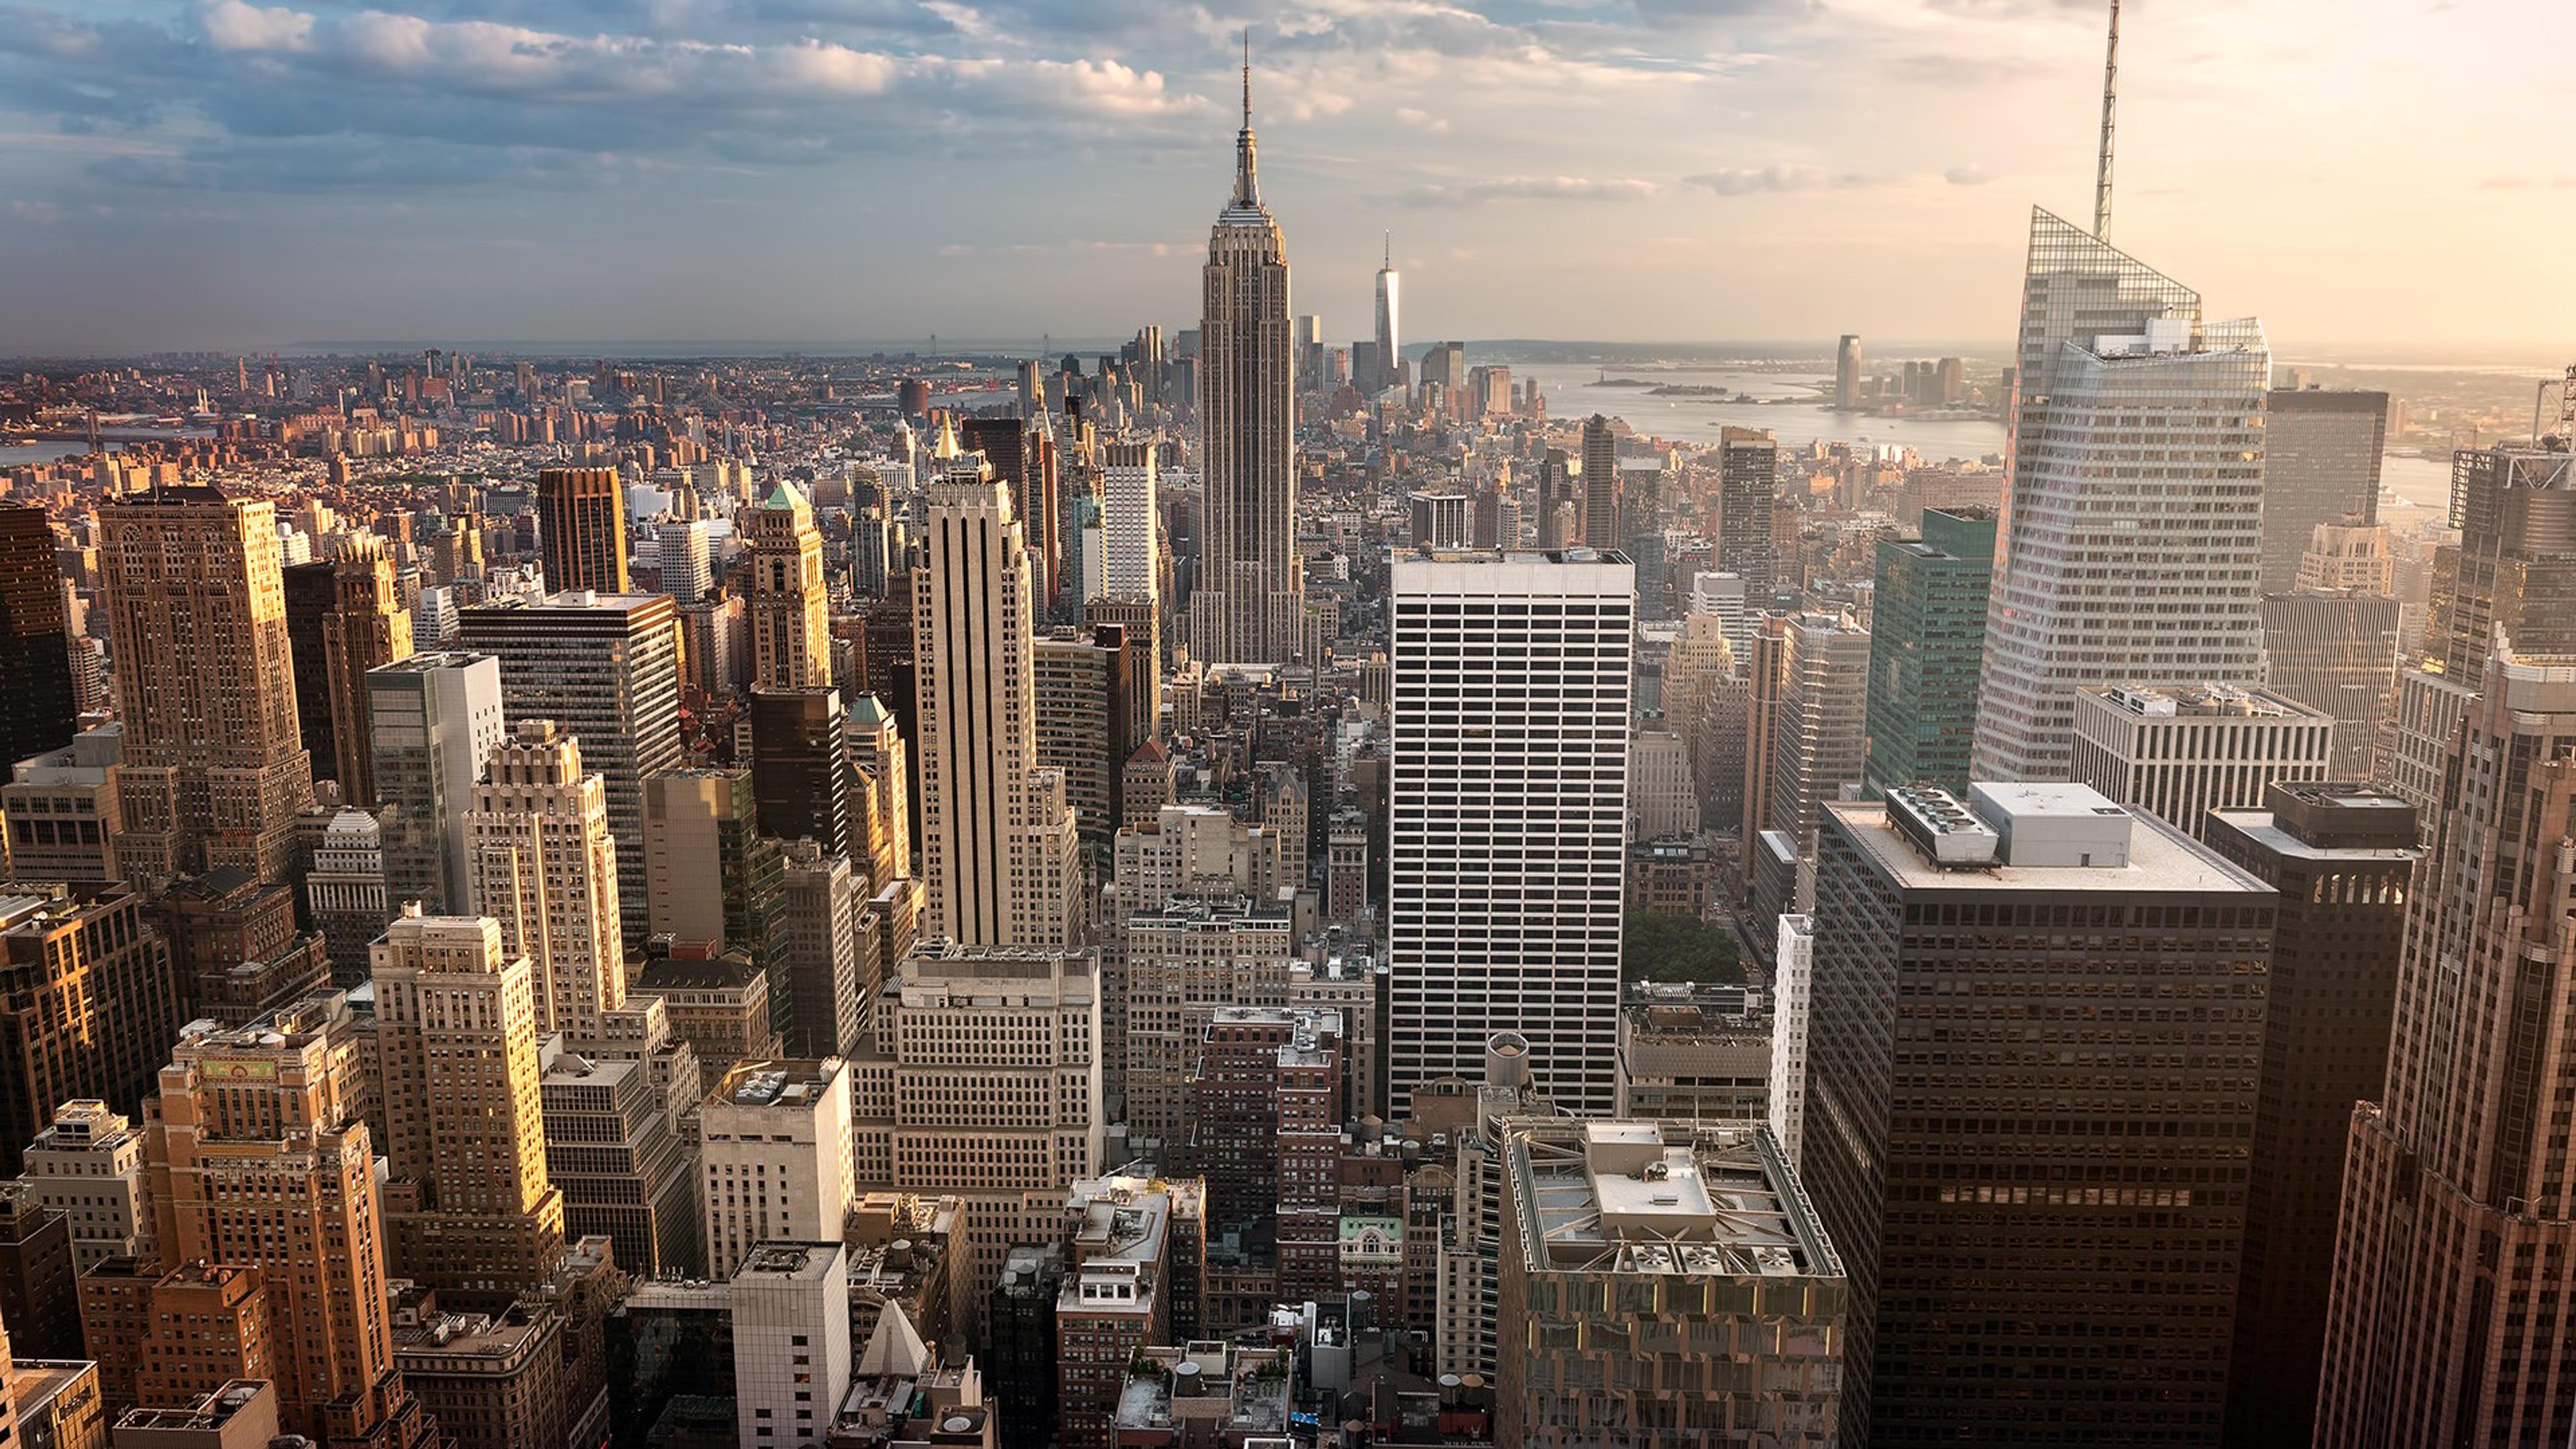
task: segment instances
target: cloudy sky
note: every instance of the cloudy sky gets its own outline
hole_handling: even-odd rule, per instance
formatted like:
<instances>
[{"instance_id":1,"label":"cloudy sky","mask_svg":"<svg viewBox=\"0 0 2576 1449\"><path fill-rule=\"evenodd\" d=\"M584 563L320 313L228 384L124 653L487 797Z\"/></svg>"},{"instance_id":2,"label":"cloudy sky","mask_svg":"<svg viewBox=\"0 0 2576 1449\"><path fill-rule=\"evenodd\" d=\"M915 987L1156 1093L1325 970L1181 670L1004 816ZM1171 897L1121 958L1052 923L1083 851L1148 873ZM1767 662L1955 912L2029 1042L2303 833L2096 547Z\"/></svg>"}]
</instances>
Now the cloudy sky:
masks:
<instances>
[{"instance_id":1,"label":"cloudy sky","mask_svg":"<svg viewBox=\"0 0 2576 1449\"><path fill-rule=\"evenodd\" d=\"M168 347L254 348L335 339L827 340L1109 335L1192 320L1198 253L1229 180L1239 30L1251 26L1265 196L1286 227L1298 299L1339 340L1361 334L1381 231L1392 229L1413 335L1681 340L1830 337L2000 343L2009 333L2029 206L2089 215L2104 0L380 0L387 9L333 0L40 0L0 5L0 354ZM2547 357L2576 348L2576 139L2566 112L2576 8L2562 0L2128 0L2114 240L2202 290L2217 312L2262 314L2281 353L2379 347Z\"/></svg>"}]
</instances>

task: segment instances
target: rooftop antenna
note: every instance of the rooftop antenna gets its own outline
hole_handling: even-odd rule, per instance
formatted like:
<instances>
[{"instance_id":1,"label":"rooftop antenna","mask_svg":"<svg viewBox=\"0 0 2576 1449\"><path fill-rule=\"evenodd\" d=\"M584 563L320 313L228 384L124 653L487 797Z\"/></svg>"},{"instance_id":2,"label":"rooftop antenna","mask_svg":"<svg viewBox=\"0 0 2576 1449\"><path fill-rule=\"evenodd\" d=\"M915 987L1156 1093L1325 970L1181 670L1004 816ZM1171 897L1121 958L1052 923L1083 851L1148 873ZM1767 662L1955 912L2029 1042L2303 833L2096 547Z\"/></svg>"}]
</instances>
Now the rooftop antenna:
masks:
<instances>
[{"instance_id":1,"label":"rooftop antenna","mask_svg":"<svg viewBox=\"0 0 2576 1449\"><path fill-rule=\"evenodd\" d=\"M1242 43L1243 49L1242 78L1244 130L1251 130L1251 101L1249 51L1249 30L1247 25L1243 33Z\"/></svg>"},{"instance_id":2,"label":"rooftop antenna","mask_svg":"<svg viewBox=\"0 0 2576 1449\"><path fill-rule=\"evenodd\" d=\"M1383 250L1382 270L1391 270L1391 228L1382 234Z\"/></svg>"},{"instance_id":3,"label":"rooftop antenna","mask_svg":"<svg viewBox=\"0 0 2576 1449\"><path fill-rule=\"evenodd\" d=\"M2093 233L2096 240L2107 242L2111 213L2119 34L2120 0L2111 0L2105 68Z\"/></svg>"}]
</instances>

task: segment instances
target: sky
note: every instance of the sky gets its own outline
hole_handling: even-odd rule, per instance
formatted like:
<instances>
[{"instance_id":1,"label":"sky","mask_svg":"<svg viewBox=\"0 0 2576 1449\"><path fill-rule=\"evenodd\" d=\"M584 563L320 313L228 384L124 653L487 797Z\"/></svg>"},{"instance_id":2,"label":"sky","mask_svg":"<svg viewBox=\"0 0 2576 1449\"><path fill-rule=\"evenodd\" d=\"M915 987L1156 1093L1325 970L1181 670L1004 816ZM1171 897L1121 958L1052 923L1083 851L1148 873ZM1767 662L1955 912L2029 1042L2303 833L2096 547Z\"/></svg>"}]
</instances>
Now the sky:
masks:
<instances>
[{"instance_id":1,"label":"sky","mask_svg":"<svg viewBox=\"0 0 2576 1449\"><path fill-rule=\"evenodd\" d=\"M1146 322L1191 326L1208 225L1228 192L1247 26L1264 196L1286 231L1296 304L1338 341L1364 335L1383 234L1404 274L1407 336L1662 341L1865 337L2001 345L2011 333L2030 206L2090 217L2105 0L538 0L0 0L0 355L275 348L331 340L832 341L1124 335ZM2576 140L2565 111L2576 7L2558 0L2127 0L2123 29L2114 243L2200 290L2214 315L2260 314L2280 355L2551 358L2576 349Z\"/></svg>"}]
</instances>

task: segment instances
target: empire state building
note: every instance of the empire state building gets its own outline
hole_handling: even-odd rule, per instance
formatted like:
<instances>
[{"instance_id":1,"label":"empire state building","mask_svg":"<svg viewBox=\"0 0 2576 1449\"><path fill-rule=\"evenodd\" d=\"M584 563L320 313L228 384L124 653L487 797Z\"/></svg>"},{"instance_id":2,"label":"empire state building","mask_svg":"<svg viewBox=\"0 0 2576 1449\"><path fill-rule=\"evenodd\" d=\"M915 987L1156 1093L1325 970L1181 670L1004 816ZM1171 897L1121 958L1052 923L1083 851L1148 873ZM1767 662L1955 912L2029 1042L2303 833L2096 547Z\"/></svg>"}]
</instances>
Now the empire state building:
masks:
<instances>
[{"instance_id":1,"label":"empire state building","mask_svg":"<svg viewBox=\"0 0 2576 1449\"><path fill-rule=\"evenodd\" d=\"M1204 278L1200 404L1205 498L1200 574L1191 603L1191 656L1205 663L1281 663L1305 654L1302 562L1295 549L1294 379L1288 268L1280 228L1258 195L1247 54L1234 191L1212 230Z\"/></svg>"}]
</instances>

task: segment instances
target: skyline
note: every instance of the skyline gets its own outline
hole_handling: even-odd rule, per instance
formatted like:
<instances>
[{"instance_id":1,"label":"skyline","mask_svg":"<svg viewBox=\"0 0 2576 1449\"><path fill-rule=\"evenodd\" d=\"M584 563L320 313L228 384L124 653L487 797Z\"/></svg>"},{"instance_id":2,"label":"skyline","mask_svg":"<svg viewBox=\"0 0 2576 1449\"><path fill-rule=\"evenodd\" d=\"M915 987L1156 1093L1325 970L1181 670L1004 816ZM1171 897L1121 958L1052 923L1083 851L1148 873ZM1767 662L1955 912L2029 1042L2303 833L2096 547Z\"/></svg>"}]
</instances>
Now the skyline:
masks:
<instances>
[{"instance_id":1,"label":"skyline","mask_svg":"<svg viewBox=\"0 0 2576 1449\"><path fill-rule=\"evenodd\" d=\"M0 295L0 333L17 353L270 349L334 339L450 336L540 342L601 334L684 345L757 336L788 347L854 337L1106 335L1186 318L1206 208L1224 195L1239 25L1252 25L1255 122L1266 134L1273 205L1306 277L1294 303L1337 341L1366 335L1380 234L1392 229L1413 337L1484 334L1680 343L1755 336L1992 337L2011 308L2020 228L2033 201L2072 216L2089 195L2104 6L2082 3L1544 3L1261 6L1155 27L1161 7L597 0L410 0L410 12L212 2L16 6L0 43L0 266L57 284ZM2548 296L2546 242L2576 211L2576 177L2553 152L2543 57L2576 40L2576 19L2492 0L2329 7L2297 0L2131 4L2123 38L2118 244L2191 271L2222 315L2261 314L2285 355L2378 347L2538 355L2576 319L2576 297Z\"/></svg>"}]
</instances>

